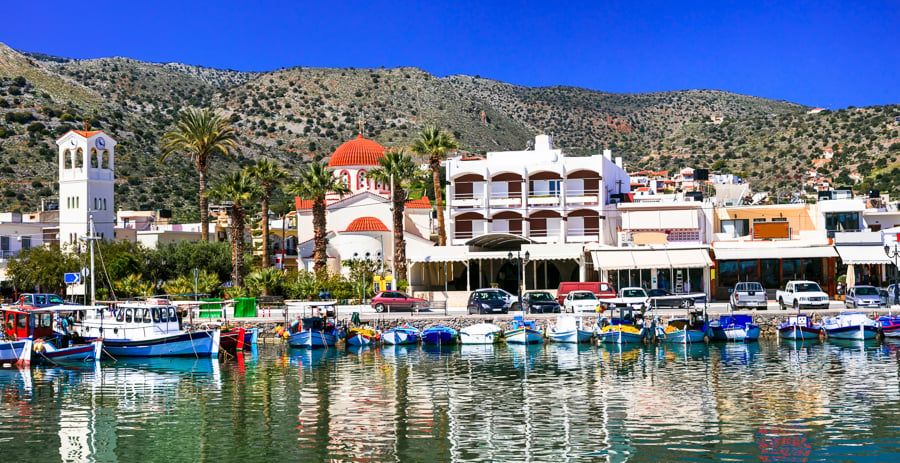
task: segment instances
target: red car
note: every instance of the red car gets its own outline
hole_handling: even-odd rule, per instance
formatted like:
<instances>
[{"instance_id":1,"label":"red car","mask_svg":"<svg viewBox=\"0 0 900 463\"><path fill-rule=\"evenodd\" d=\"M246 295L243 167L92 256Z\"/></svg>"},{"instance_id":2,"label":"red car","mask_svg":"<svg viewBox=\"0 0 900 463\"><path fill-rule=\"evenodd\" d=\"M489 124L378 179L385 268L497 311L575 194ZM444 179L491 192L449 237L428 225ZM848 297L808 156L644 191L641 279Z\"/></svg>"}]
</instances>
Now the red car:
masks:
<instances>
[{"instance_id":1,"label":"red car","mask_svg":"<svg viewBox=\"0 0 900 463\"><path fill-rule=\"evenodd\" d=\"M371 304L375 311L379 313L386 311L405 310L407 311L412 310L428 309L429 303L427 300L410 296L402 292L396 291L381 291L372 300Z\"/></svg>"}]
</instances>

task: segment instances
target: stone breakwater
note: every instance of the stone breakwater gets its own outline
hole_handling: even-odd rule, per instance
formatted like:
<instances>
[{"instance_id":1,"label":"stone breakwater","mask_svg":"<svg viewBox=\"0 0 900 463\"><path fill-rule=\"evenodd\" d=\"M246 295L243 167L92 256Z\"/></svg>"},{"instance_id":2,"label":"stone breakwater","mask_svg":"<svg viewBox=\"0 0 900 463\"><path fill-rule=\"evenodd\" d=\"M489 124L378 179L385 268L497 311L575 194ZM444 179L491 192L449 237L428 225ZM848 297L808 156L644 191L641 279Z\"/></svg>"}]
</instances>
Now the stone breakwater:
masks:
<instances>
[{"instance_id":1,"label":"stone breakwater","mask_svg":"<svg viewBox=\"0 0 900 463\"><path fill-rule=\"evenodd\" d=\"M461 314L453 316L402 313L386 316L382 314L362 314L360 318L362 325L376 328L383 331L395 327L408 324L422 329L435 325L443 325L457 330L479 323L492 323L504 329L513 321L513 314L495 315L465 315ZM751 315L755 324L760 325L762 338L774 338L778 336L777 326L786 321L793 311L745 311L736 313ZM279 341L275 334L275 327L286 324L284 320L262 319L237 319L237 325L260 328L260 342L275 342ZM531 314L526 318L536 320L538 327L546 332L555 321L559 314ZM814 323L820 324L824 318L840 314L841 310L822 310L808 312ZM869 310L864 311L872 320L891 311L887 309ZM337 321L339 325L350 327L350 316L340 316ZM598 320L592 315L585 315L584 320L589 327ZM657 316L664 322L678 315L663 313ZM651 323L652 317L648 314L645 318L645 323ZM715 320L720 314L711 314L710 318Z\"/></svg>"}]
</instances>

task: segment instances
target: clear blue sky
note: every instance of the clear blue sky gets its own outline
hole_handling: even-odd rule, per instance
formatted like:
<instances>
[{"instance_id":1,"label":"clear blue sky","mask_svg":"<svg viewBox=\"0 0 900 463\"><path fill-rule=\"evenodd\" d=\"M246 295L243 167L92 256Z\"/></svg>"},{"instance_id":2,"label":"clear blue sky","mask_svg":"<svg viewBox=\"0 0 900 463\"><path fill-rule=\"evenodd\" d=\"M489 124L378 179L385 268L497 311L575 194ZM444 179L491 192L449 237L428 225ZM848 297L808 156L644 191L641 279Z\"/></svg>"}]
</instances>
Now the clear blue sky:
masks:
<instances>
[{"instance_id":1,"label":"clear blue sky","mask_svg":"<svg viewBox=\"0 0 900 463\"><path fill-rule=\"evenodd\" d=\"M414 66L439 76L458 74L476 75L527 86L569 85L617 93L632 93L688 89L716 89L834 109L846 107L900 103L900 0L822 1L610 1L476 2L469 0L408 2L375 0L359 2L334 1L143 1L76 2L15 0L5 5L0 41L16 49L74 58L121 56L152 62L175 62L240 70L264 71L287 67L379 67Z\"/></svg>"}]
</instances>

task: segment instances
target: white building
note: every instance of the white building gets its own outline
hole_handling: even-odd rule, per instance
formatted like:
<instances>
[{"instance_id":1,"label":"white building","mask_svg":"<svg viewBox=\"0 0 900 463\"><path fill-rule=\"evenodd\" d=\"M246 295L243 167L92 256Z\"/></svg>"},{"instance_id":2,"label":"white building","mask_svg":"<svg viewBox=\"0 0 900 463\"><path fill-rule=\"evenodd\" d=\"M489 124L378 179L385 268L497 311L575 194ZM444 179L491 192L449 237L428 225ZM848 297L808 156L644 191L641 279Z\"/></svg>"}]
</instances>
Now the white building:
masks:
<instances>
[{"instance_id":1,"label":"white building","mask_svg":"<svg viewBox=\"0 0 900 463\"><path fill-rule=\"evenodd\" d=\"M514 293L518 282L516 264L508 260L509 253L523 257L527 250L530 261L522 270L524 288L556 289L560 281L577 281L595 277L585 257L584 245L591 243L615 244L618 220L615 203L631 189L630 177L621 166L621 158L613 160L608 150L602 155L572 157L553 147L549 135L537 135L533 150L490 152L483 157L454 157L446 161L447 195L446 219L448 247L410 248L410 284L424 292L455 291L462 292L494 283Z\"/></svg>"},{"instance_id":2,"label":"white building","mask_svg":"<svg viewBox=\"0 0 900 463\"><path fill-rule=\"evenodd\" d=\"M71 130L57 140L59 151L59 225L60 247L72 249L78 245L79 238L89 234L90 220L93 219L95 232L100 238L113 239L115 223L114 188L114 148L117 142L102 131L89 131Z\"/></svg>"}]
</instances>

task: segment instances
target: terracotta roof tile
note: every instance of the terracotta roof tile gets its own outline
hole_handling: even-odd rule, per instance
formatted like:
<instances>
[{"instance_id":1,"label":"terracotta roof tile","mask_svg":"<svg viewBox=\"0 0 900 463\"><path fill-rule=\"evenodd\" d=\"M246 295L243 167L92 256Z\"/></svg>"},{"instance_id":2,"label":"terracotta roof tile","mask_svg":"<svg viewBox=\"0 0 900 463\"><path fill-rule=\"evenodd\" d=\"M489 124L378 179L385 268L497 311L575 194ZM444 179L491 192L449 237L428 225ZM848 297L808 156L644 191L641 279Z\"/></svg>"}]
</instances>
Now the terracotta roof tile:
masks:
<instances>
[{"instance_id":1,"label":"terracotta roof tile","mask_svg":"<svg viewBox=\"0 0 900 463\"><path fill-rule=\"evenodd\" d=\"M331 157L329 163L329 167L352 166L379 166L378 160L384 157L385 148L377 142L366 139L360 134L356 139L346 142L337 148Z\"/></svg>"},{"instance_id":2,"label":"terracotta roof tile","mask_svg":"<svg viewBox=\"0 0 900 463\"><path fill-rule=\"evenodd\" d=\"M432 205L428 197L426 196L416 200L407 201L405 205L406 209L431 209Z\"/></svg>"},{"instance_id":3,"label":"terracotta roof tile","mask_svg":"<svg viewBox=\"0 0 900 463\"><path fill-rule=\"evenodd\" d=\"M382 231L389 231L387 227L378 218L367 216L365 217L360 217L352 221L344 232L359 232Z\"/></svg>"}]
</instances>

